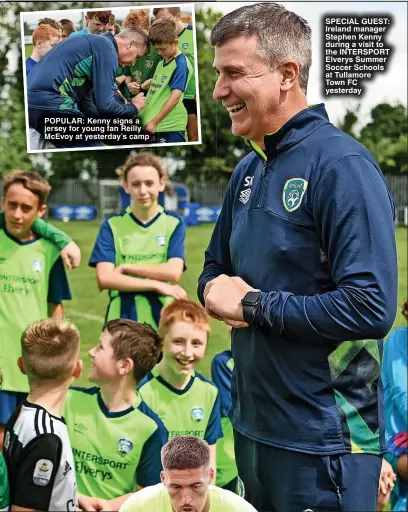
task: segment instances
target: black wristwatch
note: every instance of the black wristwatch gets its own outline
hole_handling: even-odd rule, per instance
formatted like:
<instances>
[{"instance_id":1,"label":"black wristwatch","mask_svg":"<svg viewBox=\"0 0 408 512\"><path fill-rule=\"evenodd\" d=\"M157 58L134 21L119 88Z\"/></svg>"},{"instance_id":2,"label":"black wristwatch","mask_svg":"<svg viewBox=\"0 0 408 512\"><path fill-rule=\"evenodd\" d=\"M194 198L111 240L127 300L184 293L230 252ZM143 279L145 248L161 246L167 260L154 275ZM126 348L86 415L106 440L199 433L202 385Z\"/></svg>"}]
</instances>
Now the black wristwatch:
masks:
<instances>
[{"instance_id":1,"label":"black wristwatch","mask_svg":"<svg viewBox=\"0 0 408 512\"><path fill-rule=\"evenodd\" d=\"M260 299L260 291L248 291L244 297L241 301L243 308L243 317L245 322L249 325L253 322L254 318L255 311L259 303Z\"/></svg>"}]
</instances>

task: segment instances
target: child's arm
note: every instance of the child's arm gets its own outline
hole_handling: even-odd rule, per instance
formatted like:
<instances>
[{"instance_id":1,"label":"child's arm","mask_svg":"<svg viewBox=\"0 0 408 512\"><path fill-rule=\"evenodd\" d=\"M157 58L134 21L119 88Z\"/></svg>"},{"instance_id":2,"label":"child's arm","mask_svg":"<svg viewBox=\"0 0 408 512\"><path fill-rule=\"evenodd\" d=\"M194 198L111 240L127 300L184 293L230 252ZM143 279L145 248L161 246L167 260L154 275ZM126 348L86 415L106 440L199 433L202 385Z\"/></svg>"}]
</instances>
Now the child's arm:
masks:
<instances>
[{"instance_id":1,"label":"child's arm","mask_svg":"<svg viewBox=\"0 0 408 512\"><path fill-rule=\"evenodd\" d=\"M156 133L159 124L171 111L178 103L180 98L184 91L177 89L173 89L169 98L158 115L153 118L144 128L145 132L152 134Z\"/></svg>"},{"instance_id":2,"label":"child's arm","mask_svg":"<svg viewBox=\"0 0 408 512\"><path fill-rule=\"evenodd\" d=\"M114 264L107 262L100 262L96 264L97 272L97 282L100 290L107 289L116 290L126 292L149 291L153 291L160 295L170 296L179 299L183 299L187 297L185 290L179 286L170 284L158 280L133 277L124 275L115 268Z\"/></svg>"},{"instance_id":3,"label":"child's arm","mask_svg":"<svg viewBox=\"0 0 408 512\"><path fill-rule=\"evenodd\" d=\"M108 501L103 499L90 497L83 495L79 493L78 496L78 503L81 510L86 511L91 510L95 511L110 510L120 510L118 509L109 508Z\"/></svg>"},{"instance_id":4,"label":"child's arm","mask_svg":"<svg viewBox=\"0 0 408 512\"><path fill-rule=\"evenodd\" d=\"M135 493L128 493L128 494L112 499L107 502L108 507L104 510L117 511L118 511L128 498L130 498Z\"/></svg>"},{"instance_id":5,"label":"child's arm","mask_svg":"<svg viewBox=\"0 0 408 512\"><path fill-rule=\"evenodd\" d=\"M77 268L80 264L81 258L81 252L79 248L66 233L51 224L40 218L36 218L32 226L32 229L34 233L41 236L52 243L54 245L60 250L61 256L65 264L69 270ZM5 216L3 211L0 211L0 229L5 227Z\"/></svg>"},{"instance_id":6,"label":"child's arm","mask_svg":"<svg viewBox=\"0 0 408 512\"><path fill-rule=\"evenodd\" d=\"M117 270L123 274L127 274L168 282L175 284L180 280L184 267L184 261L180 258L171 258L166 263L158 264L122 264L117 267Z\"/></svg>"},{"instance_id":7,"label":"child's arm","mask_svg":"<svg viewBox=\"0 0 408 512\"><path fill-rule=\"evenodd\" d=\"M153 79L151 79L153 78L149 79L144 82L140 85L141 90L148 90L150 87Z\"/></svg>"}]
</instances>

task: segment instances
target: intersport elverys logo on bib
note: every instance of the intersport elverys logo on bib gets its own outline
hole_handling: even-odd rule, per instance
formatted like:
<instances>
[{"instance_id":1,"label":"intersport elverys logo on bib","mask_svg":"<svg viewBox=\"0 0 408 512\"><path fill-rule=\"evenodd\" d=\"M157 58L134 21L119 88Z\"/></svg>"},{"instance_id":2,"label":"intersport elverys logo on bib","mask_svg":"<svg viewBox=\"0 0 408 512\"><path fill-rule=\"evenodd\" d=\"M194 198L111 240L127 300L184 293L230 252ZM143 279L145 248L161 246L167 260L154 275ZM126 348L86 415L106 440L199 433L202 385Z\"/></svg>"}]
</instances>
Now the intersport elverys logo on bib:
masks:
<instances>
[{"instance_id":1,"label":"intersport elverys logo on bib","mask_svg":"<svg viewBox=\"0 0 408 512\"><path fill-rule=\"evenodd\" d=\"M300 205L308 186L308 182L304 179L300 178L292 178L287 180L283 188L282 201L285 208L288 212L292 212L296 210Z\"/></svg>"}]
</instances>

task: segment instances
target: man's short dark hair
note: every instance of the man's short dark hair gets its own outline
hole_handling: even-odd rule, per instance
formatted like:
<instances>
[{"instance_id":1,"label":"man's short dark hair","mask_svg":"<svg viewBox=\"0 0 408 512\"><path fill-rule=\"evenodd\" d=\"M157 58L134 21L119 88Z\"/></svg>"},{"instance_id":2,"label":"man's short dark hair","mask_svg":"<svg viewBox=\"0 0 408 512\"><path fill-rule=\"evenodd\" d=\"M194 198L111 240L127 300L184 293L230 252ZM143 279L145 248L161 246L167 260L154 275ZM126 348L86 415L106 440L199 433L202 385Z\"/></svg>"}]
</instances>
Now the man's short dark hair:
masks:
<instances>
[{"instance_id":1,"label":"man's short dark hair","mask_svg":"<svg viewBox=\"0 0 408 512\"><path fill-rule=\"evenodd\" d=\"M175 436L162 448L161 453L162 465L165 470L182 470L197 469L203 467L209 467L210 463L210 455L208 443L198 438L191 436Z\"/></svg>"},{"instance_id":2,"label":"man's short dark hair","mask_svg":"<svg viewBox=\"0 0 408 512\"><path fill-rule=\"evenodd\" d=\"M286 9L282 4L264 2L241 7L222 17L211 31L210 42L213 47L220 46L225 42L236 37L258 37L257 55L268 63L272 68L287 60L295 60L299 67L299 85L306 95L310 68L312 60L311 51L311 30L306 20Z\"/></svg>"}]
</instances>

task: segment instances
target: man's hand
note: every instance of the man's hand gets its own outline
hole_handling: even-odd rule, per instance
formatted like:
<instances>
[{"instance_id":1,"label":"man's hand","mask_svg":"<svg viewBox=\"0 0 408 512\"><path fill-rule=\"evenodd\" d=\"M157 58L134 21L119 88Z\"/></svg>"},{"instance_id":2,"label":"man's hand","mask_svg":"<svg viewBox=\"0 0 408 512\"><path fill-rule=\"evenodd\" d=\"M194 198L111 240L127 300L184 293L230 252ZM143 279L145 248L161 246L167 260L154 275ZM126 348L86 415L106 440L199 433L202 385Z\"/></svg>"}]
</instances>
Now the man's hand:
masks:
<instances>
[{"instance_id":1,"label":"man's hand","mask_svg":"<svg viewBox=\"0 0 408 512\"><path fill-rule=\"evenodd\" d=\"M379 492L385 495L389 493L393 489L395 480L397 478L395 474L391 465L386 459L382 459L382 464L379 483Z\"/></svg>"},{"instance_id":2,"label":"man's hand","mask_svg":"<svg viewBox=\"0 0 408 512\"><path fill-rule=\"evenodd\" d=\"M187 293L181 286L177 285L173 285L163 282L158 285L158 287L157 292L161 295L170 296L176 299L187 299Z\"/></svg>"},{"instance_id":3,"label":"man's hand","mask_svg":"<svg viewBox=\"0 0 408 512\"><path fill-rule=\"evenodd\" d=\"M134 95L140 94L141 86L139 83L135 82L129 82L127 85L128 88L130 92Z\"/></svg>"},{"instance_id":4,"label":"man's hand","mask_svg":"<svg viewBox=\"0 0 408 512\"><path fill-rule=\"evenodd\" d=\"M123 84L125 82L126 78L126 76L124 75L120 75L115 78L116 83L119 85Z\"/></svg>"},{"instance_id":5,"label":"man's hand","mask_svg":"<svg viewBox=\"0 0 408 512\"><path fill-rule=\"evenodd\" d=\"M147 90L149 89L153 79L148 79L150 80L147 80L140 85L140 89L143 90Z\"/></svg>"},{"instance_id":6,"label":"man's hand","mask_svg":"<svg viewBox=\"0 0 408 512\"><path fill-rule=\"evenodd\" d=\"M239 277L229 277L223 274L207 283L204 292L204 298L206 310L210 316L218 320L222 320L228 325L235 328L242 327L248 327L248 324L244 321L241 301L248 291L257 291Z\"/></svg>"},{"instance_id":7,"label":"man's hand","mask_svg":"<svg viewBox=\"0 0 408 512\"><path fill-rule=\"evenodd\" d=\"M79 506L82 511L92 511L90 512L97 511L110 510L109 507L108 501L98 498L94 498L79 494L78 497Z\"/></svg>"},{"instance_id":8,"label":"man's hand","mask_svg":"<svg viewBox=\"0 0 408 512\"><path fill-rule=\"evenodd\" d=\"M144 128L144 132L154 135L156 133L158 125L156 122L152 121L150 121L150 122L146 124Z\"/></svg>"},{"instance_id":9,"label":"man's hand","mask_svg":"<svg viewBox=\"0 0 408 512\"><path fill-rule=\"evenodd\" d=\"M81 260L81 251L75 242L71 241L60 253L64 263L69 270L75 269L75 268L79 267Z\"/></svg>"},{"instance_id":10,"label":"man's hand","mask_svg":"<svg viewBox=\"0 0 408 512\"><path fill-rule=\"evenodd\" d=\"M146 104L146 100L144 95L142 94L144 93L140 93L133 97L131 101L134 106L138 109L138 113L139 112L144 108Z\"/></svg>"}]
</instances>

